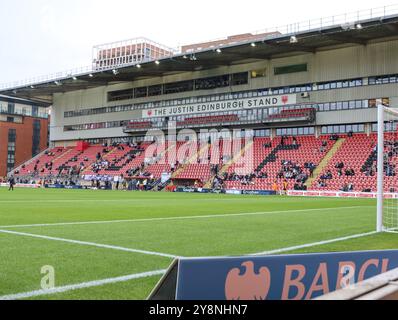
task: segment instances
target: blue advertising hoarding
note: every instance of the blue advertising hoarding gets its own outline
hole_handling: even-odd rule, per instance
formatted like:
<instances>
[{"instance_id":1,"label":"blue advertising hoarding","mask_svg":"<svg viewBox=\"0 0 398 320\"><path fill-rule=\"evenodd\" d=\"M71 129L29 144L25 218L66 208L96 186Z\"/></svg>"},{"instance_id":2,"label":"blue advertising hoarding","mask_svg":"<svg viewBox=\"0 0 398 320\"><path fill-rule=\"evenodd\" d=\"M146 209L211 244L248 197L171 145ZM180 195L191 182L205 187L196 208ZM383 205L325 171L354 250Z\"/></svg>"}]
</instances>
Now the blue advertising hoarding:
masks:
<instances>
[{"instance_id":1,"label":"blue advertising hoarding","mask_svg":"<svg viewBox=\"0 0 398 320\"><path fill-rule=\"evenodd\" d=\"M214 258L180 259L178 265L178 271L176 287L176 300L309 300L345 287L351 284L357 283L398 267L398 250L388 250L386 251L372 251L337 253L309 254L293 255L241 257L231 258Z\"/></svg>"}]
</instances>

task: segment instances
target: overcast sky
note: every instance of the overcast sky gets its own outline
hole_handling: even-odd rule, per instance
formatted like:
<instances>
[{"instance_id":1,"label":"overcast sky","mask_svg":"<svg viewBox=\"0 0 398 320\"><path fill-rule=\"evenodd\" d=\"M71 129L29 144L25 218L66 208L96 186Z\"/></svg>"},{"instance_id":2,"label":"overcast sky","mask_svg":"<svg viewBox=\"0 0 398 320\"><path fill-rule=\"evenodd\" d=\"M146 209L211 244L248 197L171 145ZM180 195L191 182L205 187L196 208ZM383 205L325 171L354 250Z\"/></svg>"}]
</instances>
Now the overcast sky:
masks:
<instances>
[{"instance_id":1,"label":"overcast sky","mask_svg":"<svg viewBox=\"0 0 398 320\"><path fill-rule=\"evenodd\" d=\"M126 0L1 0L0 7L0 83L9 82L66 70L72 68L90 65L92 57L92 46L99 44L143 36L172 47L176 47L186 44L259 30L300 21L398 3L398 0L369 1L337 0L330 1L308 0L281 1L263 0L200 0L196 1L160 0L140 1Z\"/></svg>"}]
</instances>

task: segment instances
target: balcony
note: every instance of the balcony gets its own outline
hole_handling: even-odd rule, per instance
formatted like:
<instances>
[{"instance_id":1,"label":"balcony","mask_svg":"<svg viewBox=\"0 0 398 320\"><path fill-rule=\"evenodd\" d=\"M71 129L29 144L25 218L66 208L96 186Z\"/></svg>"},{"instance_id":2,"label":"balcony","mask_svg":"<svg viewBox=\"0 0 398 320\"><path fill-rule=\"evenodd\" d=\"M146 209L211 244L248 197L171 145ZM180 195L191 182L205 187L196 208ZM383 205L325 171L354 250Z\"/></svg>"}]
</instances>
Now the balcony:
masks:
<instances>
[{"instance_id":1,"label":"balcony","mask_svg":"<svg viewBox=\"0 0 398 320\"><path fill-rule=\"evenodd\" d=\"M205 128L223 126L223 127L234 126L254 126L259 125L273 127L277 126L278 124L295 123L302 123L309 124L314 122L316 118L316 110L313 108L307 108L303 109L282 110L280 113L270 115L265 118L240 117L236 114L225 115L209 116L187 118L181 121L176 122L176 129ZM122 130L126 133L132 133L145 132L151 129L168 130L168 125L167 121L163 121L154 123L150 121L132 121Z\"/></svg>"},{"instance_id":2,"label":"balcony","mask_svg":"<svg viewBox=\"0 0 398 320\"><path fill-rule=\"evenodd\" d=\"M10 111L7 107L0 107L0 114L8 115L13 116L26 116L30 117L39 118L48 119L48 114L46 113L39 112L33 115L31 111L29 111L11 110L11 113Z\"/></svg>"}]
</instances>

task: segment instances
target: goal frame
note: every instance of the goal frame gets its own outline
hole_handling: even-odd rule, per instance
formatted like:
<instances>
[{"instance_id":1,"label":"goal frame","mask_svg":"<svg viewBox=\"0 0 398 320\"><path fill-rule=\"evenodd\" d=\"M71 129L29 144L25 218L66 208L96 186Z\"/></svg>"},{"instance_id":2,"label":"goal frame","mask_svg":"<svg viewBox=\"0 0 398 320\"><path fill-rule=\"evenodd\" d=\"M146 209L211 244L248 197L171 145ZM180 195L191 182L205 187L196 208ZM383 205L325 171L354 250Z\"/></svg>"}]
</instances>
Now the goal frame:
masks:
<instances>
[{"instance_id":1,"label":"goal frame","mask_svg":"<svg viewBox=\"0 0 398 320\"><path fill-rule=\"evenodd\" d=\"M384 152L380 152L380 150L384 150L384 107L381 103L378 107L378 124L377 155L377 219L376 232L384 232L383 223L383 217L384 185Z\"/></svg>"},{"instance_id":2,"label":"goal frame","mask_svg":"<svg viewBox=\"0 0 398 320\"><path fill-rule=\"evenodd\" d=\"M384 206L384 183L385 179L384 172L384 147L385 137L384 139L385 131L385 113L388 112L395 115L398 120L398 111L393 110L389 107L380 104L376 106L378 107L377 114L377 213L376 230L378 233L385 232L398 233L398 226L393 228L387 228L384 224L385 217Z\"/></svg>"}]
</instances>

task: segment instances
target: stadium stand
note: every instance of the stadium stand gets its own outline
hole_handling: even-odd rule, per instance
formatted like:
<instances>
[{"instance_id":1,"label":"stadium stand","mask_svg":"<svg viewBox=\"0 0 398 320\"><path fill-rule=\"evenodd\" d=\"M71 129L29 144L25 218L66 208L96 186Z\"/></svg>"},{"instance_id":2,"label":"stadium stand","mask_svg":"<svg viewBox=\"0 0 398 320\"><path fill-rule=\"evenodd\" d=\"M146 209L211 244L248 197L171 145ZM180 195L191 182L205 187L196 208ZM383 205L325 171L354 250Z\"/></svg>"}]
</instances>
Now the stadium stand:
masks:
<instances>
[{"instance_id":1,"label":"stadium stand","mask_svg":"<svg viewBox=\"0 0 398 320\"><path fill-rule=\"evenodd\" d=\"M70 148L53 148L48 150L47 150L40 156L29 161L23 165L19 171L18 175L28 175L32 174L36 171L44 175L46 174L50 174L58 165L59 167L61 160L74 150Z\"/></svg>"},{"instance_id":2,"label":"stadium stand","mask_svg":"<svg viewBox=\"0 0 398 320\"><path fill-rule=\"evenodd\" d=\"M377 154L376 147L377 137L375 133L368 136L364 134L355 134L351 136L344 135L340 138L346 139L341 148L330 161L328 165L316 181L311 185L311 189L324 190L360 191L375 192L377 188L376 174L377 172L376 168ZM396 188L397 181L394 164L397 160L396 150L392 151L388 145L388 141L397 141L397 133L390 133L386 135L386 142L385 153L387 157L385 161L385 186L386 192ZM331 172L331 176L327 177L327 172Z\"/></svg>"},{"instance_id":3,"label":"stadium stand","mask_svg":"<svg viewBox=\"0 0 398 320\"><path fill-rule=\"evenodd\" d=\"M390 57L397 57L396 16L387 19L371 18L348 28L325 27L323 34L304 29L300 37L300 45L290 43L299 39L281 34L273 34L267 45L257 45L244 35L235 43L217 50L204 45L200 49L178 54L170 51L171 59L140 62L135 68L124 65L108 72L94 70L88 74L73 75L48 82L18 86L17 95L47 101L52 107L51 119L56 119L56 125L50 126L50 149L18 169L15 175L21 178L28 176L33 179L73 175L77 177L94 176L105 180L123 176L130 179L151 177L155 180L170 178L176 186L194 185L196 179L209 188L260 190L280 189L315 190L376 191L376 158L377 106L384 105L396 108L398 73L396 61ZM202 130L253 130L254 142L243 145L231 155L223 157L224 144L210 144L203 151L198 144L194 153L176 157L184 143L178 140L177 145L167 142L156 151L152 149L151 136L155 129L164 133L166 138L174 139L182 130L170 133L169 122L176 123L178 129L187 129L200 135ZM397 136L394 132L385 146L385 163L386 189L396 189ZM83 139L93 144L86 149L56 146L74 145ZM15 88L11 85L0 92L6 95L15 95ZM14 147L14 135L10 133L8 149L12 153ZM94 87L105 94L93 94ZM107 141L107 151L101 144ZM141 141L139 146L129 144ZM374 52L382 52L376 58Z\"/></svg>"},{"instance_id":4,"label":"stadium stand","mask_svg":"<svg viewBox=\"0 0 398 320\"><path fill-rule=\"evenodd\" d=\"M228 189L253 190L271 190L275 180L280 188L286 179L288 189L305 190L333 190L374 192L376 188L376 134L349 134L338 136L320 136L278 137L272 140L267 137L255 138L252 144L245 145L244 140L240 141L241 151L236 153L233 159L223 158L225 145L222 139L218 144L201 146L198 142L193 152L188 150L186 142L180 141L176 144L167 142L158 148L151 141L134 145L126 144L116 144L112 146L92 145L82 152L72 147L64 148L60 147L49 149L39 157L27 163L16 173L16 177L33 176L44 178L51 176L76 175L99 175L132 177L143 176L151 176L159 180L164 172L172 174L172 179L176 181L186 180L185 184L193 184L196 180L210 187L222 187ZM397 133L386 134L385 161L386 189L392 191L398 183L395 164L398 159ZM186 163L179 163L176 158L185 152ZM328 159L329 152L339 141L339 146ZM326 164L321 168L315 169L326 160ZM246 167L247 163L252 163L253 167ZM158 154L156 150L164 150ZM232 148L233 143L227 148Z\"/></svg>"},{"instance_id":5,"label":"stadium stand","mask_svg":"<svg viewBox=\"0 0 398 320\"><path fill-rule=\"evenodd\" d=\"M254 142L254 162L257 166L252 174L240 175L235 175L236 166L231 166L227 173L229 177L226 180L226 187L247 190L271 190L273 182L277 180L280 185L280 180L287 180L288 188L292 189L303 184L311 174L311 167L315 168L333 145L333 141L328 141L325 136L318 139L313 136L305 136L297 138L285 137L278 138L271 141L264 139L259 139Z\"/></svg>"}]
</instances>

